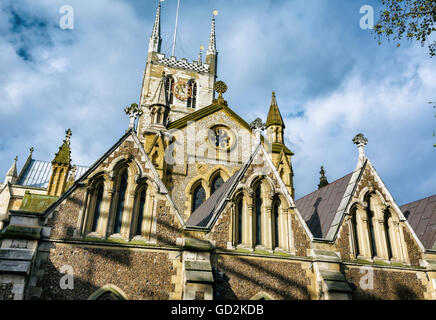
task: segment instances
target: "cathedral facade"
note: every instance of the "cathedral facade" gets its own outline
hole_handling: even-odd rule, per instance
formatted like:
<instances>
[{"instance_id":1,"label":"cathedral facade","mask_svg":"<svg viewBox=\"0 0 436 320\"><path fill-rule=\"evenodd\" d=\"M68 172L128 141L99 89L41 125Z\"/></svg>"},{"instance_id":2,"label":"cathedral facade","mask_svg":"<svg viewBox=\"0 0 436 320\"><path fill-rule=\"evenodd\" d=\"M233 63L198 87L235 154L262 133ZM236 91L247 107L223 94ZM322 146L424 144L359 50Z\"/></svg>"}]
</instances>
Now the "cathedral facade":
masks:
<instances>
[{"instance_id":1,"label":"cathedral facade","mask_svg":"<svg viewBox=\"0 0 436 320\"><path fill-rule=\"evenodd\" d=\"M19 174L16 159L0 187L0 300L45 299L233 300L264 299L436 299L436 195L401 206L397 204L365 154L366 138L360 133L351 140L356 146L356 166L344 177L329 184L322 167L319 188L296 201L293 181L292 152L284 143L285 126L273 91L266 123L259 118L247 124L225 101L226 83L217 80L218 60L214 17L205 59L200 55L197 61L167 57L161 52L161 6L159 2L150 42L139 103L125 109L131 122L125 134L90 167L73 165L70 151L71 130L67 130L65 139L52 162L33 160L33 147Z\"/></svg>"}]
</instances>

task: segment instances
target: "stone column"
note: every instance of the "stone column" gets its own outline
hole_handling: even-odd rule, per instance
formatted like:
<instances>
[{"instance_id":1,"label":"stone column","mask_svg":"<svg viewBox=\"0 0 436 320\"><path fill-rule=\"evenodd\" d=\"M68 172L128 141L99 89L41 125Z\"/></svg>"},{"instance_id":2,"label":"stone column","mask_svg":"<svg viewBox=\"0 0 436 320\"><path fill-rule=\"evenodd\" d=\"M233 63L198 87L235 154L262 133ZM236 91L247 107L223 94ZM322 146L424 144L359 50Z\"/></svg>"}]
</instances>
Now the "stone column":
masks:
<instances>
[{"instance_id":1,"label":"stone column","mask_svg":"<svg viewBox=\"0 0 436 320\"><path fill-rule=\"evenodd\" d=\"M129 241L132 237L132 235L134 236L136 232L136 225L135 220L137 220L138 214L135 206L137 201L137 192L133 191L132 191L128 193L128 200L124 209L122 232L124 228L124 233Z\"/></svg>"},{"instance_id":2,"label":"stone column","mask_svg":"<svg viewBox=\"0 0 436 320\"><path fill-rule=\"evenodd\" d=\"M373 224L376 243L377 249L377 258L387 260L388 258L388 253L387 246L385 229L384 224L384 216L383 212L384 206L381 204L371 202L370 210L372 211L374 215L373 219L374 223Z\"/></svg>"},{"instance_id":3,"label":"stone column","mask_svg":"<svg viewBox=\"0 0 436 320\"><path fill-rule=\"evenodd\" d=\"M262 242L265 248L268 250L272 251L273 247L273 234L272 229L273 225L272 220L273 219L272 214L272 208L269 204L268 206L265 206L263 222L265 222L261 225L264 227L262 230L263 241Z\"/></svg>"},{"instance_id":4,"label":"stone column","mask_svg":"<svg viewBox=\"0 0 436 320\"><path fill-rule=\"evenodd\" d=\"M250 189L245 195L244 193L244 197L246 204L246 210L244 210L243 217L243 244L248 248L254 248L255 245L253 235L255 231L254 228L254 223L253 223L255 211L254 208L253 198L254 192Z\"/></svg>"},{"instance_id":5,"label":"stone column","mask_svg":"<svg viewBox=\"0 0 436 320\"><path fill-rule=\"evenodd\" d=\"M103 201L101 209L99 225L97 229L98 233L104 235L105 239L112 233L113 223L113 214L110 213L113 209L112 203L116 203L116 199L113 199L116 197L116 193L113 187L113 183L105 185L105 191L103 195Z\"/></svg>"}]
</instances>

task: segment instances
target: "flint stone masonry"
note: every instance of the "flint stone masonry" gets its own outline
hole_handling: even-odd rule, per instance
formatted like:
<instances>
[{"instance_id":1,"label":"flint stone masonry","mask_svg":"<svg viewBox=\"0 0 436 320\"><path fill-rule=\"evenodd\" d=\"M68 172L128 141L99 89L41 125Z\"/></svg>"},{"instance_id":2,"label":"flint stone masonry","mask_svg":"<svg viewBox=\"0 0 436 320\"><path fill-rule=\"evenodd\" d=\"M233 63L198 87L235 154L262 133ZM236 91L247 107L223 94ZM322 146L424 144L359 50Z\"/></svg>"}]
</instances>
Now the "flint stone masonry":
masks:
<instances>
[{"instance_id":1,"label":"flint stone masonry","mask_svg":"<svg viewBox=\"0 0 436 320\"><path fill-rule=\"evenodd\" d=\"M213 260L213 265L215 269L215 299L222 300L222 299L231 300L239 299L248 300L260 292L265 292L275 299L295 300L298 299L310 299L309 287L311 282L303 268L301 263L275 259L265 259L225 255L214 255Z\"/></svg>"},{"instance_id":2,"label":"flint stone masonry","mask_svg":"<svg viewBox=\"0 0 436 320\"><path fill-rule=\"evenodd\" d=\"M372 267L346 267L344 271L345 277L353 289L352 294L352 300L419 300L424 299L424 293L426 292L426 288L418 278L416 271L399 271L391 269L379 269ZM368 277L368 270L373 270L373 287L363 287L362 282L366 286L370 284L367 280L372 281Z\"/></svg>"},{"instance_id":3,"label":"flint stone masonry","mask_svg":"<svg viewBox=\"0 0 436 320\"><path fill-rule=\"evenodd\" d=\"M42 274L38 281L37 285L42 288L41 299L56 300L86 299L99 288L111 284L119 288L126 294L128 299L161 300L169 299L170 294L175 290L170 278L178 272L174 268L168 252L143 250L134 250L80 245L72 246L57 244L50 250L50 254L46 262L41 263ZM74 272L74 290L61 290L60 285L60 278L65 275L60 273L61 267L65 265L71 266Z\"/></svg>"}]
</instances>

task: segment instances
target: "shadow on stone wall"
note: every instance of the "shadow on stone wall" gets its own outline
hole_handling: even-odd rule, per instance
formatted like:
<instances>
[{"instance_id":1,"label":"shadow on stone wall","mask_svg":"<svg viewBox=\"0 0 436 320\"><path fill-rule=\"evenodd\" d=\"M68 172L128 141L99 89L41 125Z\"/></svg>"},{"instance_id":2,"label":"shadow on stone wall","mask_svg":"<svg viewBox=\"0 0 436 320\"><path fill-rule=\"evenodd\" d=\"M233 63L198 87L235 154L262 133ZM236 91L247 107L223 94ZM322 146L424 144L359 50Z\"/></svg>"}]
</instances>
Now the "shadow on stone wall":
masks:
<instances>
[{"instance_id":1,"label":"shadow on stone wall","mask_svg":"<svg viewBox=\"0 0 436 320\"><path fill-rule=\"evenodd\" d=\"M259 292L264 291L277 299L293 300L302 299L310 299L310 294L308 290L309 282L300 264L294 263L266 260L268 261L261 261L257 259L243 258L235 256L226 256L226 260L231 263L220 262L221 255L214 255L213 262L214 268L215 290L215 299L224 300L249 299ZM286 269L286 266L292 266L298 270ZM296 281L299 278L301 282ZM286 272L289 276L285 276Z\"/></svg>"}]
</instances>

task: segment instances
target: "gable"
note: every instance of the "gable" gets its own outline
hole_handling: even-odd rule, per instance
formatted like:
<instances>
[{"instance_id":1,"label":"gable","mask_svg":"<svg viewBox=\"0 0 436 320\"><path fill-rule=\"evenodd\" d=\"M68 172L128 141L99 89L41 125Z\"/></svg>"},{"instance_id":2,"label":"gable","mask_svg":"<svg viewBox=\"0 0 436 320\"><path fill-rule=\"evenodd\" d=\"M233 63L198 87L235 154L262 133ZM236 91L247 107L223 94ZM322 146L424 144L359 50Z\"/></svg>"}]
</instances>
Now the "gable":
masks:
<instances>
[{"instance_id":1,"label":"gable","mask_svg":"<svg viewBox=\"0 0 436 320\"><path fill-rule=\"evenodd\" d=\"M276 192L280 192L287 200L291 208L295 208L296 214L307 235L312 239L312 235L296 207L294 202L286 187L281 179L268 154L262 145L258 145L244 165L224 184L190 216L187 222L187 228L198 229L211 229L228 203L231 199L237 189L243 185L248 186L258 176L266 177L269 180Z\"/></svg>"},{"instance_id":2,"label":"gable","mask_svg":"<svg viewBox=\"0 0 436 320\"><path fill-rule=\"evenodd\" d=\"M85 183L96 174L103 172L107 173L110 176L114 166L123 159L131 157L135 162L140 173L138 178L146 177L151 179L160 193L165 195L171 207L174 211L178 220L183 227L184 222L173 202L164 184L161 180L157 171L153 165L136 135L136 133L133 129L128 131L121 137L117 143L113 146L99 159L83 174L81 178L76 181L73 186L64 193L60 198L44 211L43 215L46 217L70 196L74 193L74 191Z\"/></svg>"}]
</instances>

